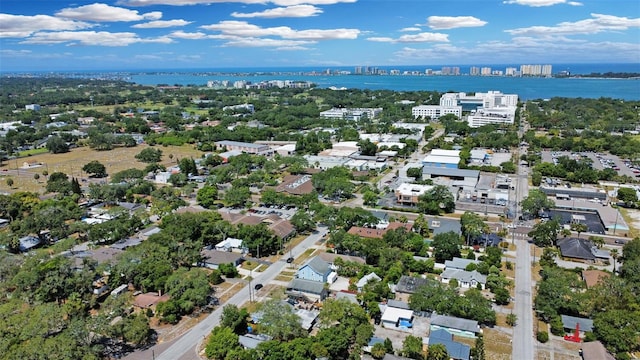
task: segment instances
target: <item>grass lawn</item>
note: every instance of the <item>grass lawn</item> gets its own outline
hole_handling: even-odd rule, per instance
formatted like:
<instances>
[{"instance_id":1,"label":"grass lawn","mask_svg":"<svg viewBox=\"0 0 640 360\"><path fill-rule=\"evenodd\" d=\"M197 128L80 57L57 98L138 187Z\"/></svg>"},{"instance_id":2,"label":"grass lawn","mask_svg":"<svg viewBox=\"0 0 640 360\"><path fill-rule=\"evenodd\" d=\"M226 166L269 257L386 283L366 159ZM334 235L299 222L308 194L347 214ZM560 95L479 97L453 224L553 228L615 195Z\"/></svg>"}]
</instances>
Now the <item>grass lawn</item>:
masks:
<instances>
[{"instance_id":1,"label":"grass lawn","mask_svg":"<svg viewBox=\"0 0 640 360\"><path fill-rule=\"evenodd\" d=\"M252 270L256 270L260 265L259 263L251 261L245 261L241 264L241 268L251 271Z\"/></svg>"},{"instance_id":2,"label":"grass lawn","mask_svg":"<svg viewBox=\"0 0 640 360\"><path fill-rule=\"evenodd\" d=\"M509 335L494 329L486 328L483 329L484 337L485 353L487 359L498 360L507 360L511 359L512 351L512 346L510 342L511 339Z\"/></svg>"},{"instance_id":3,"label":"grass lawn","mask_svg":"<svg viewBox=\"0 0 640 360\"><path fill-rule=\"evenodd\" d=\"M144 169L148 165L135 159L135 155L149 146L145 144L130 148L118 148L108 151L96 151L87 147L76 148L67 153L57 154L45 153L29 156L28 161L41 162L43 166L26 169L21 169L22 164L27 158L20 158L10 161L3 166L3 170L10 170L6 174L0 173L5 179L0 180L0 191L14 192L25 191L44 193L46 185L46 178L42 175L44 170L51 174L55 172L62 172L71 177L82 178L87 178L88 174L82 172L82 167L90 161L96 160L105 165L108 174L114 174L120 171L132 168ZM189 157L198 158L202 156L203 152L197 150L191 144L181 146L156 146L163 151L162 164L167 167L174 165L183 157ZM13 189L8 187L5 180L7 176L13 178L14 182ZM36 173L40 174L40 180L33 179ZM174 156L170 159L169 154ZM99 180L110 180L107 178Z\"/></svg>"},{"instance_id":4,"label":"grass lawn","mask_svg":"<svg viewBox=\"0 0 640 360\"><path fill-rule=\"evenodd\" d=\"M33 149L22 151L18 153L18 157L24 157L31 156L39 154L48 153L48 150L45 148L41 148L39 149Z\"/></svg>"},{"instance_id":5,"label":"grass lawn","mask_svg":"<svg viewBox=\"0 0 640 360\"><path fill-rule=\"evenodd\" d=\"M298 265L300 265L304 263L307 259L311 257L311 255L317 250L312 248L310 249L308 249L298 257L295 259L294 263Z\"/></svg>"}]
</instances>

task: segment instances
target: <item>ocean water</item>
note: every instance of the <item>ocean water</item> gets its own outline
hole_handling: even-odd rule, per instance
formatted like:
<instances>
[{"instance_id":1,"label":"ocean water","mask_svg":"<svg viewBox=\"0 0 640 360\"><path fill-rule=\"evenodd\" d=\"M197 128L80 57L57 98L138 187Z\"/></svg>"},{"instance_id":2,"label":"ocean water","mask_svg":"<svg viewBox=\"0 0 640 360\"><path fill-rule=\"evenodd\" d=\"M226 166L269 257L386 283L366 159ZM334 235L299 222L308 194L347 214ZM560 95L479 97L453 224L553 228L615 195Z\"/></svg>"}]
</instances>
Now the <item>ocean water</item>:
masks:
<instances>
[{"instance_id":1,"label":"ocean water","mask_svg":"<svg viewBox=\"0 0 640 360\"><path fill-rule=\"evenodd\" d=\"M374 75L302 75L294 74L252 75L248 73L230 75L213 73L209 74L199 71L195 73L186 72L148 73L131 74L130 81L144 85L166 84L171 85L190 85L205 86L208 81L223 80L235 81L244 80L254 83L271 80L294 80L314 82L320 89L329 87L380 90L407 91L428 91L485 92L491 90L496 90L506 93L516 93L522 100L541 99L556 97L583 98L597 98L604 97L628 100L640 100L640 79L563 78L506 77L494 76L489 77L479 76L444 76Z\"/></svg>"}]
</instances>

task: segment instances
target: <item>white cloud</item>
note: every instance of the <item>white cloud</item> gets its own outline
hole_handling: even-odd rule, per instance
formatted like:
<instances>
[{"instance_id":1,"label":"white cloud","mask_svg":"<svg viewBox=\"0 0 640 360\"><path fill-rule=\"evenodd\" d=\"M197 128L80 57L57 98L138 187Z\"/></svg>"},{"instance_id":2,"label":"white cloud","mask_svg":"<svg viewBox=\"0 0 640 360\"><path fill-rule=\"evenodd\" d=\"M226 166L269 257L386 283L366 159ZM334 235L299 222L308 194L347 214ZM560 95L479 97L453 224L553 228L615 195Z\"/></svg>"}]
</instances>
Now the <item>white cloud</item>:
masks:
<instances>
[{"instance_id":1,"label":"white cloud","mask_svg":"<svg viewBox=\"0 0 640 360\"><path fill-rule=\"evenodd\" d=\"M303 4L318 5L331 5L339 3L354 3L358 0L271 0L271 2L277 5L284 6L290 6Z\"/></svg>"},{"instance_id":2,"label":"white cloud","mask_svg":"<svg viewBox=\"0 0 640 360\"><path fill-rule=\"evenodd\" d=\"M533 7L540 7L551 6L561 4L567 4L573 6L582 6L583 4L579 2L574 1L560 0L507 0L502 3L509 4L514 4Z\"/></svg>"},{"instance_id":3,"label":"white cloud","mask_svg":"<svg viewBox=\"0 0 640 360\"><path fill-rule=\"evenodd\" d=\"M231 40L224 44L223 47L247 47L251 48L266 47L294 47L304 45L317 43L315 41L299 40L270 39L266 38L239 38L234 40Z\"/></svg>"},{"instance_id":4,"label":"white cloud","mask_svg":"<svg viewBox=\"0 0 640 360\"><path fill-rule=\"evenodd\" d=\"M207 34L200 32L193 32L189 33L179 30L180 31L175 31L168 35L169 37L176 38L192 40L195 40L207 38Z\"/></svg>"},{"instance_id":5,"label":"white cloud","mask_svg":"<svg viewBox=\"0 0 640 360\"><path fill-rule=\"evenodd\" d=\"M285 46L283 47L278 47L273 50L276 51L307 51L312 49L307 47L301 46Z\"/></svg>"},{"instance_id":6,"label":"white cloud","mask_svg":"<svg viewBox=\"0 0 640 360\"><path fill-rule=\"evenodd\" d=\"M281 7L269 9L259 12L247 13L243 13L233 12L231 16L239 18L272 18L295 17L308 17L315 16L323 12L321 9L316 7L312 5L293 5L295 6Z\"/></svg>"},{"instance_id":7,"label":"white cloud","mask_svg":"<svg viewBox=\"0 0 640 360\"><path fill-rule=\"evenodd\" d=\"M401 29L398 31L403 32L412 32L419 31L422 29L419 27L408 27Z\"/></svg>"},{"instance_id":8,"label":"white cloud","mask_svg":"<svg viewBox=\"0 0 640 360\"><path fill-rule=\"evenodd\" d=\"M555 26L536 26L506 30L505 31L511 35L526 36L561 35L592 34L608 31L620 31L635 27L640 27L640 18L631 19L624 17L619 17L611 15L591 14L592 18L573 22L564 22L560 23Z\"/></svg>"},{"instance_id":9,"label":"white cloud","mask_svg":"<svg viewBox=\"0 0 640 360\"><path fill-rule=\"evenodd\" d=\"M608 42L578 41L561 37L549 37L544 39L528 37L517 37L509 41L492 41L479 43L474 46L459 47L451 44L435 44L427 48L405 47L394 54L397 62L438 61L451 61L451 59L469 58L479 63L549 62L551 58L556 62L571 62L578 58L594 62L610 60L610 54L615 53L618 61L627 62L639 62L640 44Z\"/></svg>"},{"instance_id":10,"label":"white cloud","mask_svg":"<svg viewBox=\"0 0 640 360\"><path fill-rule=\"evenodd\" d=\"M377 42L403 43L410 43L433 42L448 42L448 35L440 33L431 33L423 32L425 33L411 34L403 35L398 38L382 37L373 37L367 38L367 40Z\"/></svg>"},{"instance_id":11,"label":"white cloud","mask_svg":"<svg viewBox=\"0 0 640 360\"><path fill-rule=\"evenodd\" d=\"M21 15L0 14L0 38L5 38L10 37L14 38L27 37L33 33L46 30L54 31L77 30L89 28L95 26L89 23L57 18L46 15L25 16Z\"/></svg>"},{"instance_id":12,"label":"white cloud","mask_svg":"<svg viewBox=\"0 0 640 360\"><path fill-rule=\"evenodd\" d=\"M117 2L121 5L133 6L169 5L180 6L204 4L225 3L261 4L272 3L278 6L291 6L307 4L305 5L330 5L340 3L354 3L358 0L270 0L272 1L264 0L121 0Z\"/></svg>"},{"instance_id":13,"label":"white cloud","mask_svg":"<svg viewBox=\"0 0 640 360\"><path fill-rule=\"evenodd\" d=\"M7 58L27 58L31 60L36 59L54 59L65 58L73 56L73 54L68 52L62 53L54 53L50 52L40 53L35 53L30 50L20 50L4 49L0 51L0 56Z\"/></svg>"},{"instance_id":14,"label":"white cloud","mask_svg":"<svg viewBox=\"0 0 640 360\"><path fill-rule=\"evenodd\" d=\"M166 20L150 21L150 22L133 25L132 28L165 28L172 27L185 26L192 23L192 22L180 19L174 20Z\"/></svg>"},{"instance_id":15,"label":"white cloud","mask_svg":"<svg viewBox=\"0 0 640 360\"><path fill-rule=\"evenodd\" d=\"M0 49L0 54L4 57L22 57L31 56L32 52L31 50L20 50L6 49L2 49L1 51Z\"/></svg>"},{"instance_id":16,"label":"white cloud","mask_svg":"<svg viewBox=\"0 0 640 360\"><path fill-rule=\"evenodd\" d=\"M149 38L140 38L137 34L129 32L117 32L119 33L88 31L63 31L61 32L39 32L21 42L21 44L59 44L68 43L68 45L108 46L127 46L136 43L170 43L174 41L169 37Z\"/></svg>"},{"instance_id":17,"label":"white cloud","mask_svg":"<svg viewBox=\"0 0 640 360\"><path fill-rule=\"evenodd\" d=\"M201 26L202 29L214 31L220 31L223 35L227 35L241 37L257 37L274 36L286 39L315 40L355 39L359 36L361 30L355 29L317 29L295 30L285 26L267 28L263 28L243 21L222 21L216 24Z\"/></svg>"},{"instance_id":18,"label":"white cloud","mask_svg":"<svg viewBox=\"0 0 640 360\"><path fill-rule=\"evenodd\" d=\"M75 8L65 8L56 13L56 16L59 17L77 20L103 22L116 22L125 21L123 22L146 20L159 20L162 16L162 12L152 12L144 14L139 14L137 10L132 10L99 3L93 3L95 4L86 5Z\"/></svg>"},{"instance_id":19,"label":"white cloud","mask_svg":"<svg viewBox=\"0 0 640 360\"><path fill-rule=\"evenodd\" d=\"M436 30L451 29L465 27L479 27L484 26L487 22L479 19L472 16L459 16L455 17L445 16L430 16L427 20L427 25L432 29Z\"/></svg>"}]
</instances>

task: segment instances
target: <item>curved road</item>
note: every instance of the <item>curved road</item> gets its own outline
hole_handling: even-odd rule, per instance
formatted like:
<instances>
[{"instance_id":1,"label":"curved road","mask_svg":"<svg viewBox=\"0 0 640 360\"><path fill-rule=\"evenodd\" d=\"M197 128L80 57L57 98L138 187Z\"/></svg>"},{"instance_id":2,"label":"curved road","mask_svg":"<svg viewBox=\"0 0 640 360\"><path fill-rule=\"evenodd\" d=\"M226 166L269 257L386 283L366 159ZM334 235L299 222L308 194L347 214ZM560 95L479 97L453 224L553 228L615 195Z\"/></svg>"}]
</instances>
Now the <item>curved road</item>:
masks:
<instances>
[{"instance_id":1,"label":"curved road","mask_svg":"<svg viewBox=\"0 0 640 360\"><path fill-rule=\"evenodd\" d=\"M160 354L160 348L154 349L155 359L162 360L175 360L180 359L184 360L199 359L196 346L208 335L214 327L218 325L221 317L223 306L227 304L232 304L240 306L249 300L249 296L250 286L245 286L225 303L221 305L207 317L174 342ZM288 265L285 260L290 256L288 252L277 262L273 264L256 277L262 283L267 283L272 280ZM299 255L318 241L327 233L328 228L319 226L317 232L310 235L293 249L291 253Z\"/></svg>"}]
</instances>

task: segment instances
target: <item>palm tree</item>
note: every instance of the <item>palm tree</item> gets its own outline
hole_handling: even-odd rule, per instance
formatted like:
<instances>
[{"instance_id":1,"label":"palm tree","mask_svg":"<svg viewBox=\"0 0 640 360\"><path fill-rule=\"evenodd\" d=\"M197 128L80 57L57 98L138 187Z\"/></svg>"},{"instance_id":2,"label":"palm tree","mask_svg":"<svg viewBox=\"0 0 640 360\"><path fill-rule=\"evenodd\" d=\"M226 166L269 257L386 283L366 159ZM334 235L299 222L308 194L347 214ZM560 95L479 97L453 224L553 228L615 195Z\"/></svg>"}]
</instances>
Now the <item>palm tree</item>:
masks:
<instances>
[{"instance_id":1,"label":"palm tree","mask_svg":"<svg viewBox=\"0 0 640 360\"><path fill-rule=\"evenodd\" d=\"M613 271L615 274L616 270L616 262L619 255L618 249L612 249L610 252L610 254L613 259Z\"/></svg>"}]
</instances>

